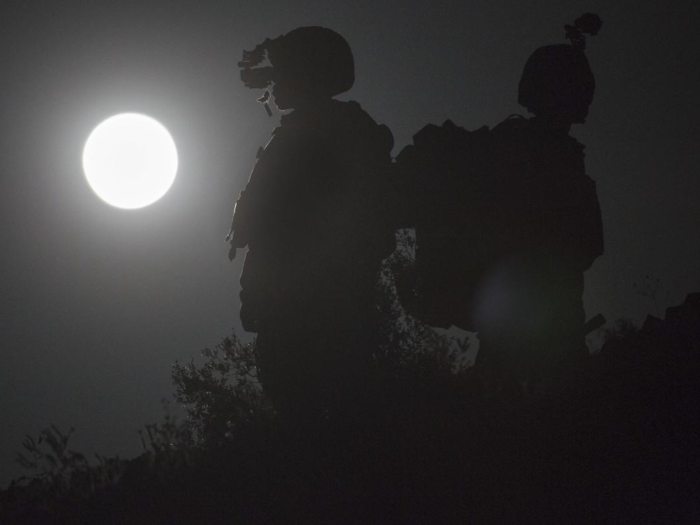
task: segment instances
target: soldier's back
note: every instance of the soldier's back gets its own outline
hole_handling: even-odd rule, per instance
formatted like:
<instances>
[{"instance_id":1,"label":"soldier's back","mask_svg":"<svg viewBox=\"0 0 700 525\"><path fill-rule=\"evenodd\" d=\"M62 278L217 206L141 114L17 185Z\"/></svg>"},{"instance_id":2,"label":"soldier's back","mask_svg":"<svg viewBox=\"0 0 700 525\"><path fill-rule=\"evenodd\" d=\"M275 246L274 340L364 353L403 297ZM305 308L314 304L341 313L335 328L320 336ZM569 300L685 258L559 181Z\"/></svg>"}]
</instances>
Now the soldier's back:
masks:
<instances>
[{"instance_id":1,"label":"soldier's back","mask_svg":"<svg viewBox=\"0 0 700 525\"><path fill-rule=\"evenodd\" d=\"M536 119L511 117L492 130L494 148L499 154L493 156L492 189L500 200L507 231L503 232L505 245L511 244L507 249L531 252L541 249L565 258L567 263L585 271L602 252L602 228L595 184L585 173L584 146L568 134L554 131Z\"/></svg>"},{"instance_id":2,"label":"soldier's back","mask_svg":"<svg viewBox=\"0 0 700 525\"><path fill-rule=\"evenodd\" d=\"M535 118L512 117L497 126L492 131L494 148L500 153L495 157L492 173L493 191L502 215L493 230L494 264L484 281L478 308L480 337L484 353L481 360L497 353L518 370L535 369L542 371L546 363L573 361L571 355L583 356L585 352L583 295L583 273L602 252L602 224L594 183L585 173L584 146L567 134L554 130Z\"/></svg>"}]
</instances>

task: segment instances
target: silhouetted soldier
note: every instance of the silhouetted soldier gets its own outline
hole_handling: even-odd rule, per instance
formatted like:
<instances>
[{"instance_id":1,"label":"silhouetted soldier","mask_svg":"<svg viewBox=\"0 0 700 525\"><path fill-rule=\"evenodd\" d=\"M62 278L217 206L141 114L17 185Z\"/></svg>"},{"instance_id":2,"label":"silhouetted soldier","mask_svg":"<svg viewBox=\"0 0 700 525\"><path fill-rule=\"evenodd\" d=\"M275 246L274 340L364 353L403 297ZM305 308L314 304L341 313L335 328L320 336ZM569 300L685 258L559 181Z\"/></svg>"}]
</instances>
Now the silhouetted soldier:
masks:
<instances>
[{"instance_id":1,"label":"silhouetted soldier","mask_svg":"<svg viewBox=\"0 0 700 525\"><path fill-rule=\"evenodd\" d=\"M393 138L387 126L380 126L355 102L339 102L332 97L350 89L354 82L354 60L348 43L338 34L323 27L302 27L274 39L267 39L251 52L244 52L241 77L248 88L266 88L271 85L271 93L279 110L294 110L284 115L266 147L261 149L249 181L236 204L230 237L233 257L237 248L249 247L241 279L241 320L245 331L257 332L257 359L260 378L267 393L280 404L332 404L335 398L351 398L373 350L376 315L374 292L380 263L395 247L394 230L383 217L384 178L391 161ZM267 58L271 66L255 68ZM268 91L259 100L267 107Z\"/></svg>"},{"instance_id":2,"label":"silhouetted soldier","mask_svg":"<svg viewBox=\"0 0 700 525\"><path fill-rule=\"evenodd\" d=\"M519 88L519 102L535 115L531 118L511 117L490 131L485 128L470 132L447 121L441 126L427 125L414 136L414 142L397 156L397 179L406 186L404 204L399 206L401 226L416 228L416 279L403 289L402 300L408 311L432 326L447 327L451 325L478 332L481 345L477 364L529 376L546 372L586 356L583 302L583 273L603 251L602 221L594 183L584 172L584 146L568 134L571 124L584 122L594 93L594 78L582 49L584 31L595 35L601 22L595 15L585 15L566 30L574 45L542 46L526 62Z\"/></svg>"},{"instance_id":3,"label":"silhouetted soldier","mask_svg":"<svg viewBox=\"0 0 700 525\"><path fill-rule=\"evenodd\" d=\"M565 29L573 45L551 45L537 49L527 61L519 85L519 103L535 116L531 118L513 116L497 126L491 131L493 166L489 171L492 212L486 221L491 229L486 248L494 262L481 283L476 308L476 323L481 344L478 360L487 364L495 361L519 375L527 372L553 377L578 364L586 355L583 302L584 273L603 252L603 229L595 184L585 173L583 145L569 135L570 125L585 122L594 92L594 77L584 53L584 33L597 34L601 23L596 15L586 14Z\"/></svg>"}]
</instances>

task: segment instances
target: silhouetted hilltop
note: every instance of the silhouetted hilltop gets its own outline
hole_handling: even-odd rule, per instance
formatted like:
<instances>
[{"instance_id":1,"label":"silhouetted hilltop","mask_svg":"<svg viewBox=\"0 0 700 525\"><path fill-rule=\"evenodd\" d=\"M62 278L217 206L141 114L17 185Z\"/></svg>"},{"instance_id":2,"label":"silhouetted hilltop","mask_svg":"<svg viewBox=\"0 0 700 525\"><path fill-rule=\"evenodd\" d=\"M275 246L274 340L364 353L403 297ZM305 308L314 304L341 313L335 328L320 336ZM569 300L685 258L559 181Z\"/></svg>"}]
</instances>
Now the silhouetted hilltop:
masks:
<instances>
[{"instance_id":1,"label":"silhouetted hilltop","mask_svg":"<svg viewBox=\"0 0 700 525\"><path fill-rule=\"evenodd\" d=\"M643 516L642 509L648 511L644 520L673 523L692 523L700 518L700 401L698 394L700 385L700 293L688 294L683 304L667 309L664 320L649 315L639 331L626 330L621 336L610 338L594 361L595 367L591 375L595 393L591 401L591 421L599 435L598 467L606 474L609 509L620 519L629 514Z\"/></svg>"},{"instance_id":2,"label":"silhouetted hilltop","mask_svg":"<svg viewBox=\"0 0 700 525\"><path fill-rule=\"evenodd\" d=\"M373 402L351 417L323 417L298 423L281 422L260 390L253 373L252 347L229 336L216 349L205 351L205 364L176 365L174 372L178 401L190 406L190 420L179 423L170 418L143 431L144 454L131 460L103 459L93 467L79 454L68 450L68 436L53 428L26 450L38 473L33 479L16 482L0 495L2 523L359 523L625 522L692 523L700 519L700 358L700 293L690 294L682 305L668 309L664 319L649 316L641 329L622 324L610 331L603 349L567 380L570 387L556 393L531 391L527 385L492 381L475 367L455 370L448 365L455 356L433 339L431 348L417 345L384 357L390 364L371 393Z\"/></svg>"}]
</instances>

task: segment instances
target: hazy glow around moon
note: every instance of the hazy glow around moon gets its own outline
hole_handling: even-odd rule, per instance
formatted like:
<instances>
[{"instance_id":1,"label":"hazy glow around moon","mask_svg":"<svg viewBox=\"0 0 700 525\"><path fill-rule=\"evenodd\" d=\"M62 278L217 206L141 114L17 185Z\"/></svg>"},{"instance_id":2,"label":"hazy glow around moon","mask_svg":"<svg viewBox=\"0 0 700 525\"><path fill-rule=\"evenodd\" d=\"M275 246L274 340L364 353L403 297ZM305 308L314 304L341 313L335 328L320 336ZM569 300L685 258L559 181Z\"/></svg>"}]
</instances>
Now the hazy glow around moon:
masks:
<instances>
[{"instance_id":1,"label":"hazy glow around moon","mask_svg":"<svg viewBox=\"0 0 700 525\"><path fill-rule=\"evenodd\" d=\"M119 208L134 209L149 205L161 198L170 188L175 178L178 165L177 149L171 136L165 127L154 119L145 115L133 113L124 113L109 118L97 126L90 135L85 145L83 153L83 168L88 182L97 195L107 203Z\"/></svg>"}]
</instances>

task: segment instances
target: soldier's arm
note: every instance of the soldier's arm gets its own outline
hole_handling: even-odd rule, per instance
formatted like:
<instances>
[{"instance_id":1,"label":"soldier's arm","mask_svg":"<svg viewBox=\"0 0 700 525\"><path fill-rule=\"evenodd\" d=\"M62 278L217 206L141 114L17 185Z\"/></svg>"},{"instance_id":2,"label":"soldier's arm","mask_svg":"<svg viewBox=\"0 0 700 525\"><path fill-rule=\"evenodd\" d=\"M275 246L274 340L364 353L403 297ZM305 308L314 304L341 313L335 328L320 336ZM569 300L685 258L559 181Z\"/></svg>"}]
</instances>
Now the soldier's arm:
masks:
<instances>
[{"instance_id":1,"label":"soldier's arm","mask_svg":"<svg viewBox=\"0 0 700 525\"><path fill-rule=\"evenodd\" d=\"M245 189L240 193L235 205L230 230L226 238L231 246L228 256L231 261L236 257L236 250L248 245L258 222L261 213L260 206L265 194L265 186L271 183L271 175L270 158L275 149L273 145L274 133L273 138L266 147L258 150L256 162Z\"/></svg>"},{"instance_id":2,"label":"soldier's arm","mask_svg":"<svg viewBox=\"0 0 700 525\"><path fill-rule=\"evenodd\" d=\"M229 238L232 245L237 248L243 248L248 244L249 232L248 225L252 222L251 215L251 204L249 196L249 190L242 190L235 205Z\"/></svg>"},{"instance_id":3,"label":"soldier's arm","mask_svg":"<svg viewBox=\"0 0 700 525\"><path fill-rule=\"evenodd\" d=\"M585 243L586 269L590 268L596 258L600 257L604 252L604 240L602 218L601 210L597 195L595 182L586 176L586 182L582 189L582 200L584 205L582 209L582 220L585 225Z\"/></svg>"},{"instance_id":4,"label":"soldier's arm","mask_svg":"<svg viewBox=\"0 0 700 525\"><path fill-rule=\"evenodd\" d=\"M595 182L585 175L571 190L569 203L557 209L557 216L553 223L557 231L558 241L565 250L572 258L576 266L582 271L588 270L596 259L603 254L604 247L601 211L596 192Z\"/></svg>"}]
</instances>

